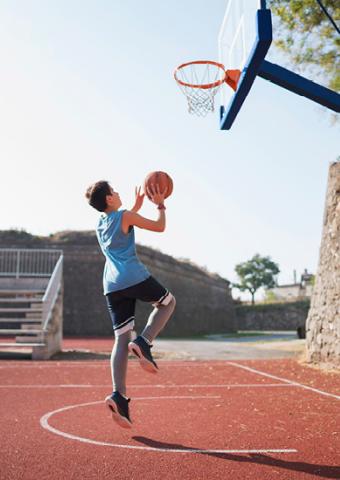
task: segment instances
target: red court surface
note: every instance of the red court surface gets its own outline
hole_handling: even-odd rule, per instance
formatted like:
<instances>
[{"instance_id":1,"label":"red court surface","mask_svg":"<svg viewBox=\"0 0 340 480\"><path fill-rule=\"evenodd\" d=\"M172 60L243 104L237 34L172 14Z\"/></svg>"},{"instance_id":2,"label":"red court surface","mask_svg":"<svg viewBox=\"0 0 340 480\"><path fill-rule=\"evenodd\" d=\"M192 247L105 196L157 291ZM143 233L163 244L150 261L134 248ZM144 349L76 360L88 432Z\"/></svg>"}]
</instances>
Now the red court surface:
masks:
<instances>
[{"instance_id":1,"label":"red court surface","mask_svg":"<svg viewBox=\"0 0 340 480\"><path fill-rule=\"evenodd\" d=\"M1 360L0 365L1 412L0 423L1 440L0 479L127 479L131 480L202 479L256 479L300 479L323 478L340 479L340 375L333 373L323 373L292 360L216 361L203 362L159 361L160 371L156 376L145 373L133 359L129 364L128 381L133 429L123 430L113 422L103 403L104 397L111 392L109 361L53 361L41 362Z\"/></svg>"}]
</instances>

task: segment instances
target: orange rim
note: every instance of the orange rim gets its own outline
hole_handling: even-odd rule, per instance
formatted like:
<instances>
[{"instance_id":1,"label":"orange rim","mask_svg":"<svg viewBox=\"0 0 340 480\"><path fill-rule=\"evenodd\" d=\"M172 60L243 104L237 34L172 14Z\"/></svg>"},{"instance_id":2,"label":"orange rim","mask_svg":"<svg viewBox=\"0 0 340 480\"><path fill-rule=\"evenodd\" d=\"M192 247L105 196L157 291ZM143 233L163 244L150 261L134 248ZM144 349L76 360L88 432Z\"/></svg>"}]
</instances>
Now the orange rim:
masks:
<instances>
[{"instance_id":1,"label":"orange rim","mask_svg":"<svg viewBox=\"0 0 340 480\"><path fill-rule=\"evenodd\" d=\"M177 67L174 73L174 77L177 82L181 85L187 87L204 89L208 89L212 88L217 87L224 83L226 79L226 73L224 65L217 62L211 61L191 61L193 62L184 63ZM182 69L188 66L193 65L198 65L196 64L202 65L207 64L215 66L223 70L223 78L215 82L207 84L193 84L187 83L181 80L177 77L177 72Z\"/></svg>"}]
</instances>

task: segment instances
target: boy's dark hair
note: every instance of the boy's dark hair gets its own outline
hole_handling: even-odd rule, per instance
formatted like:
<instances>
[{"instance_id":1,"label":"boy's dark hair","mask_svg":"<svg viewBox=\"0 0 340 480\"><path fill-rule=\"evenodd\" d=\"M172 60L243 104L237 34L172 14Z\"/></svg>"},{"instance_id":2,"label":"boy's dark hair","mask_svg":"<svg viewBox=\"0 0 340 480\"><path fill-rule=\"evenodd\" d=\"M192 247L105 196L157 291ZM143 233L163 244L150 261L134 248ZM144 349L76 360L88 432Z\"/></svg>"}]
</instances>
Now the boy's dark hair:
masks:
<instances>
[{"instance_id":1,"label":"boy's dark hair","mask_svg":"<svg viewBox=\"0 0 340 480\"><path fill-rule=\"evenodd\" d=\"M105 211L107 207L106 198L107 195L111 195L112 191L110 185L107 181L103 180L95 183L88 188L85 195L90 205L97 210L101 212Z\"/></svg>"}]
</instances>

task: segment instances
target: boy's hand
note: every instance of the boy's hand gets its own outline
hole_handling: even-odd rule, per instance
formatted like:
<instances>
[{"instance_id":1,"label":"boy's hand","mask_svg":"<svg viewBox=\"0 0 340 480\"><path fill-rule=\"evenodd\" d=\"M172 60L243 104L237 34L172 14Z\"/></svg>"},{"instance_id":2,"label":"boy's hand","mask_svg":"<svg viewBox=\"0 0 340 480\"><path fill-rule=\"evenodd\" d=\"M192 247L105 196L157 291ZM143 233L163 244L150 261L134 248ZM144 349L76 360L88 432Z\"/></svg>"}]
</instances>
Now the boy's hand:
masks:
<instances>
[{"instance_id":1,"label":"boy's hand","mask_svg":"<svg viewBox=\"0 0 340 480\"><path fill-rule=\"evenodd\" d=\"M164 202L164 198L167 192L167 187L161 192L158 185L152 185L148 188L147 186L147 193L150 198L151 201L157 205L165 203Z\"/></svg>"},{"instance_id":2,"label":"boy's hand","mask_svg":"<svg viewBox=\"0 0 340 480\"><path fill-rule=\"evenodd\" d=\"M141 195L141 188L139 185L138 189L136 186L135 189L135 203L132 209L131 210L132 212L137 213L140 209L142 207L145 195L143 192Z\"/></svg>"}]
</instances>

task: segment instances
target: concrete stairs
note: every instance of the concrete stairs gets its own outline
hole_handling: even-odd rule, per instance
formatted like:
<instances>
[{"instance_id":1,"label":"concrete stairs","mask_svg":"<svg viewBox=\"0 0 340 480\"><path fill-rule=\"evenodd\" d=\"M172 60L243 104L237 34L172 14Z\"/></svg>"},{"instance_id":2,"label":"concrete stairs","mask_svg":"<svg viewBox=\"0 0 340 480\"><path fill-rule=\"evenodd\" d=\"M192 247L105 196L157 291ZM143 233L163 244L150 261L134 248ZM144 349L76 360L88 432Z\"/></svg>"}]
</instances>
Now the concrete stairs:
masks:
<instances>
[{"instance_id":1,"label":"concrete stairs","mask_svg":"<svg viewBox=\"0 0 340 480\"><path fill-rule=\"evenodd\" d=\"M41 289L0 289L0 347L6 347L25 348L45 345L44 338L44 333L42 327L42 318L43 308L42 299L45 291Z\"/></svg>"},{"instance_id":2,"label":"concrete stairs","mask_svg":"<svg viewBox=\"0 0 340 480\"><path fill-rule=\"evenodd\" d=\"M56 353L61 351L62 345L63 301L63 254L61 250L47 249L30 249L0 248L0 351L9 353L11 351L18 352L18 349L28 349L32 354L32 360L47 360Z\"/></svg>"}]
</instances>

